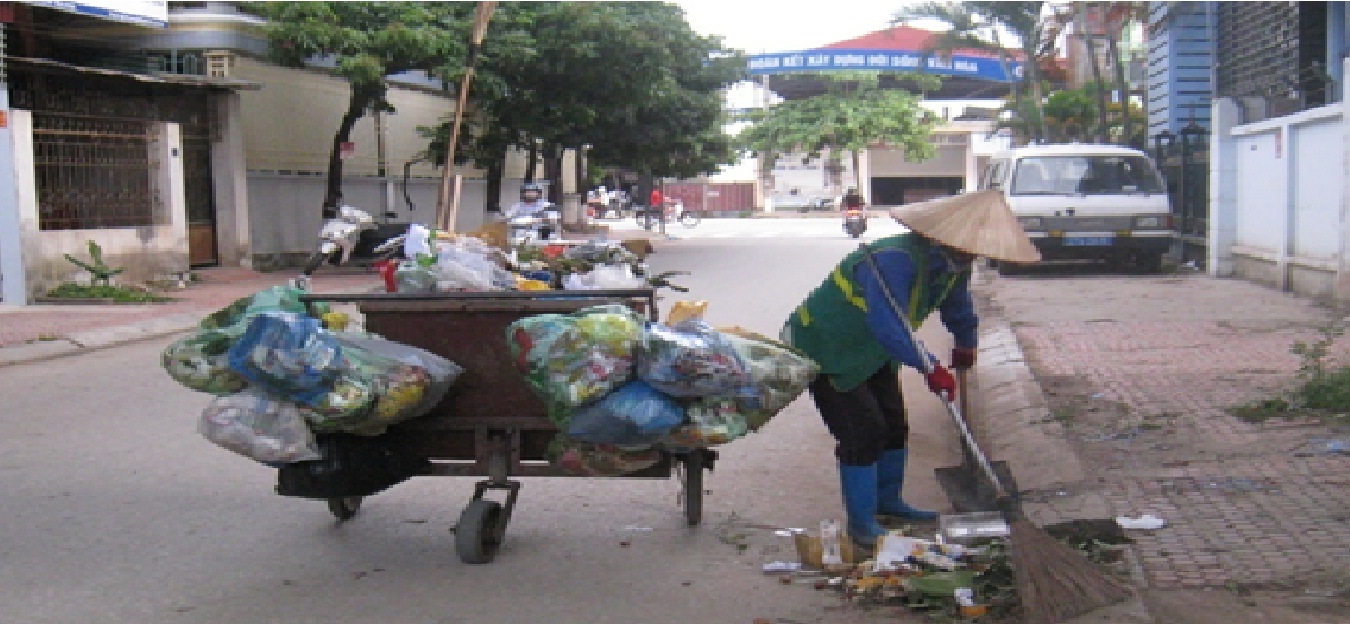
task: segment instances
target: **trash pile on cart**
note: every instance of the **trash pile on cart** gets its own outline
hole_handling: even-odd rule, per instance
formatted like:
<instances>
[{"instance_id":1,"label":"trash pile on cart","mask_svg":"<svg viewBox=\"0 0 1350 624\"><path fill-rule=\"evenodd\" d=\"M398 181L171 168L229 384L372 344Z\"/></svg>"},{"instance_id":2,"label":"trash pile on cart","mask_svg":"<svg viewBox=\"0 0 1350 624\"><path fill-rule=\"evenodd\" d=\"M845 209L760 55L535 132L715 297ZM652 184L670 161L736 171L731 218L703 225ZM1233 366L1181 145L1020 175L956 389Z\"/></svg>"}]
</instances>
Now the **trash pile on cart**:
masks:
<instances>
[{"instance_id":1,"label":"trash pile on cart","mask_svg":"<svg viewBox=\"0 0 1350 624\"><path fill-rule=\"evenodd\" d=\"M167 347L161 363L170 376L188 388L215 395L199 419L199 433L223 448L280 469L278 494L322 498L370 495L430 469L430 463L382 436L389 427L428 414L441 402L464 371L460 365L426 350L369 333L331 329L324 323L342 317L320 302L307 307L298 288L277 286L240 300L202 320L195 332ZM625 305L597 305L568 314L535 314L512 322L504 336L482 336L483 340L506 340L518 371L547 409L548 418L559 430L549 449L549 462L569 475L620 476L648 468L662 459L662 453L722 445L759 428L799 395L817 374L817 364L779 342L739 328L715 328L700 319L706 303L678 302L667 324L651 321ZM461 257L452 264L463 269L469 265Z\"/></svg>"},{"instance_id":2,"label":"trash pile on cart","mask_svg":"<svg viewBox=\"0 0 1350 624\"><path fill-rule=\"evenodd\" d=\"M521 245L513 248L491 244L491 236L450 236L436 233L420 225L411 225L404 242L405 260L388 263L384 270L387 291L405 294L466 291L483 292L509 290L593 290L665 287L682 290L668 282L668 278L682 272L672 272L651 276L643 256L634 252L624 243L608 241L590 241L574 244Z\"/></svg>"},{"instance_id":3,"label":"trash pile on cart","mask_svg":"<svg viewBox=\"0 0 1350 624\"><path fill-rule=\"evenodd\" d=\"M640 470L661 461L660 449L704 448L725 444L761 427L805 390L819 369L813 361L772 339L737 328L717 329L700 319L707 302L677 302L666 324L649 322L628 307L617 305L594 306L569 314L544 314L523 318L507 327L507 337L517 366L529 386L546 405L549 417L560 431L550 448L550 460L569 474L615 476Z\"/></svg>"},{"instance_id":4,"label":"trash pile on cart","mask_svg":"<svg viewBox=\"0 0 1350 624\"><path fill-rule=\"evenodd\" d=\"M309 315L298 288L276 286L239 300L202 320L194 333L170 345L162 354L161 364L171 377L190 389L216 395L201 414L197 428L205 438L230 451L283 470L282 482L293 479L295 471L334 472L339 464L352 466L292 495L324 497L337 490L348 496L374 493L418 473L425 465L392 447L355 441L360 437L376 439L390 426L425 414L440 402L463 368L430 352L361 332L329 331L318 318ZM377 480L357 472L385 474ZM325 316L330 311L322 305L314 311Z\"/></svg>"}]
</instances>

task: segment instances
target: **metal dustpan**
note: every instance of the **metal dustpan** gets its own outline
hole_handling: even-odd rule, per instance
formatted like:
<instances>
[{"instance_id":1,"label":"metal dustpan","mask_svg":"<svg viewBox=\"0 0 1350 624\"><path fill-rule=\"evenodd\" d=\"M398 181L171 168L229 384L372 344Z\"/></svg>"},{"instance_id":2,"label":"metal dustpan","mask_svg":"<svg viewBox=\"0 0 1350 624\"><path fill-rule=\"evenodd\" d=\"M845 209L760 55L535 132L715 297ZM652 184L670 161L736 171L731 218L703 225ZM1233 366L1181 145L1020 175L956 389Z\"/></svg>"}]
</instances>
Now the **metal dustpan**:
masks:
<instances>
[{"instance_id":1,"label":"metal dustpan","mask_svg":"<svg viewBox=\"0 0 1350 624\"><path fill-rule=\"evenodd\" d=\"M966 513L1001 510L998 504L1000 488L990 480L988 474L981 466L982 452L972 447L973 441L965 435L959 435L962 452L962 461L959 465L936 468L934 474L956 513ZM1017 488L1006 461L987 461L988 466L996 475L1006 491L1015 492ZM959 383L960 411L949 410L954 417L967 413L967 393L965 371L956 371ZM963 428L965 424L963 418L957 425Z\"/></svg>"}]
</instances>

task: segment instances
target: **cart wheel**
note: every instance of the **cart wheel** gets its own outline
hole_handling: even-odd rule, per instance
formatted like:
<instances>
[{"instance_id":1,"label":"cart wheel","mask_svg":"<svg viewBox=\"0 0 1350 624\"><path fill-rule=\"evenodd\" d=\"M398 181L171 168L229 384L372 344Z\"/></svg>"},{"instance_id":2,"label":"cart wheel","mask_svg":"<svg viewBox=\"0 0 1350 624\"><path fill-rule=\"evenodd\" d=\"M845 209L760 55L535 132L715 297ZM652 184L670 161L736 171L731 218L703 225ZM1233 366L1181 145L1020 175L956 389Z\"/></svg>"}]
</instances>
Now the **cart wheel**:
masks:
<instances>
[{"instance_id":1,"label":"cart wheel","mask_svg":"<svg viewBox=\"0 0 1350 624\"><path fill-rule=\"evenodd\" d=\"M696 526L701 523L702 515L703 480L705 464L705 457L701 449L694 449L681 457L684 467L684 505L687 522L689 526Z\"/></svg>"},{"instance_id":2,"label":"cart wheel","mask_svg":"<svg viewBox=\"0 0 1350 624\"><path fill-rule=\"evenodd\" d=\"M327 504L330 511L339 521L345 521L354 517L358 511L362 503L363 498L358 496L356 497L335 497L327 499Z\"/></svg>"},{"instance_id":3,"label":"cart wheel","mask_svg":"<svg viewBox=\"0 0 1350 624\"><path fill-rule=\"evenodd\" d=\"M499 502L482 499L470 501L463 511L455 531L456 551L462 562L470 564L484 564L492 561L501 543L505 527L501 526L504 516L503 506Z\"/></svg>"}]
</instances>

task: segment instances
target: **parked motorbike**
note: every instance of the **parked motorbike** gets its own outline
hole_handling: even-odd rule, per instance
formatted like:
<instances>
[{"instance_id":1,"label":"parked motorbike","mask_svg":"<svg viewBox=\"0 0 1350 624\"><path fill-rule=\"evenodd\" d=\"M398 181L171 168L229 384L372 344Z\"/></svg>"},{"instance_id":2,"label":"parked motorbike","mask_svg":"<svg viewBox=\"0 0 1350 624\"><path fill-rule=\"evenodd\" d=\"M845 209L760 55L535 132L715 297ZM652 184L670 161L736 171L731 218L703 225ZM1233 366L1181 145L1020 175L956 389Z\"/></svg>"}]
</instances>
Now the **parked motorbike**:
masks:
<instances>
[{"instance_id":1,"label":"parked motorbike","mask_svg":"<svg viewBox=\"0 0 1350 624\"><path fill-rule=\"evenodd\" d=\"M354 260L378 261L401 257L407 224L377 224L369 213L354 207L345 205L338 208L336 215L325 220L319 232L320 246L307 260L302 270L301 285L307 285L309 277L326 261L338 266Z\"/></svg>"},{"instance_id":2,"label":"parked motorbike","mask_svg":"<svg viewBox=\"0 0 1350 624\"><path fill-rule=\"evenodd\" d=\"M858 238L867 230L867 214L860 208L850 208L845 211L843 227L844 231L852 238Z\"/></svg>"}]
</instances>

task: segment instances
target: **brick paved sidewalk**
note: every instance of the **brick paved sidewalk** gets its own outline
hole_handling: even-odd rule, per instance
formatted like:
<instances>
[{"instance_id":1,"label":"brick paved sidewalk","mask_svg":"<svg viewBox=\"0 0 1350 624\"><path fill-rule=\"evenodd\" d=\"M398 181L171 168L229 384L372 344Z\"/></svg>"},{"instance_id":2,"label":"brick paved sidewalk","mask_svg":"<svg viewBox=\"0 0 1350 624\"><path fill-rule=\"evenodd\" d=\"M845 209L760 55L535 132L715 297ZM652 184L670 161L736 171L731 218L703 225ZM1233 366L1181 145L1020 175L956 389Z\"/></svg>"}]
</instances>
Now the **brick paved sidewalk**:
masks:
<instances>
[{"instance_id":1,"label":"brick paved sidewalk","mask_svg":"<svg viewBox=\"0 0 1350 624\"><path fill-rule=\"evenodd\" d=\"M983 285L990 311L1007 318L1045 395L1049 412L1022 426L1046 428L1068 438L1087 470L1086 480L1027 494L1027 512L1040 524L1076 519L1154 514L1168 521L1162 530L1129 532L1148 588L1312 587L1330 582L1345 590L1350 570L1350 455L1321 452L1327 440L1350 440L1350 434L1312 421L1245 422L1229 414L1226 408L1272 397L1294 385L1300 359L1290 351L1295 341L1311 341L1337 317L1328 309L1251 283L1202 276L1154 277L1047 275L1024 278L993 278ZM1344 355L1344 343L1332 350Z\"/></svg>"}]
</instances>

